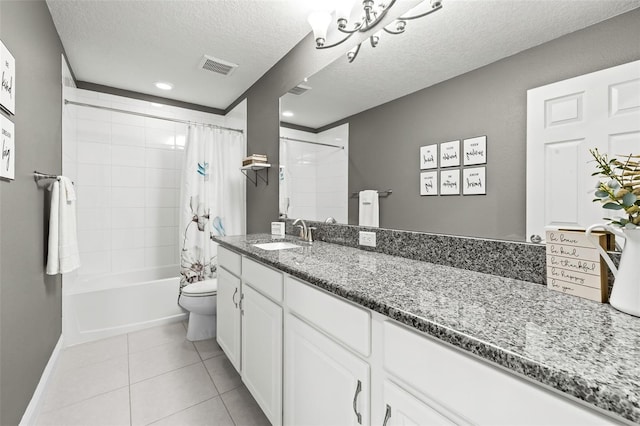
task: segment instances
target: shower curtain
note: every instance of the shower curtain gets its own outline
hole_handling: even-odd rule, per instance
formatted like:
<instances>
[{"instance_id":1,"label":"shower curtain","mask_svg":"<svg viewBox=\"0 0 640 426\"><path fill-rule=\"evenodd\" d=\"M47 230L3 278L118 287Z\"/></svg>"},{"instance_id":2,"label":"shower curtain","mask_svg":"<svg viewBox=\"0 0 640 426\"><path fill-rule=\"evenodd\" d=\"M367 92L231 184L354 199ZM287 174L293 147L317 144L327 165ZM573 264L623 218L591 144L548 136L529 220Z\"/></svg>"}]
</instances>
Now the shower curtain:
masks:
<instances>
[{"instance_id":1,"label":"shower curtain","mask_svg":"<svg viewBox=\"0 0 640 426\"><path fill-rule=\"evenodd\" d=\"M190 124L188 130L182 172L180 215L180 240L181 248L180 271L181 277L180 288L192 283L215 277L216 273L217 244L212 241L212 236L239 235L245 233L245 186L244 177L239 169L246 151L244 137L241 133L209 126Z\"/></svg>"}]
</instances>

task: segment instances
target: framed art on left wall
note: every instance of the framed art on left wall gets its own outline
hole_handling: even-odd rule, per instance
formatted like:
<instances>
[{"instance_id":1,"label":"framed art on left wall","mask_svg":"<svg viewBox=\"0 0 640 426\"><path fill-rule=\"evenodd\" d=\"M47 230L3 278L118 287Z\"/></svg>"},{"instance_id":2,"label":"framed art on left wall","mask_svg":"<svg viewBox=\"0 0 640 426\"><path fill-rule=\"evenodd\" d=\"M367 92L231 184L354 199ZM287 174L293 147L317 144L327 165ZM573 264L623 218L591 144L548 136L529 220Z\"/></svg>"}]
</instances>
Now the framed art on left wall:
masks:
<instances>
[{"instance_id":1,"label":"framed art on left wall","mask_svg":"<svg viewBox=\"0 0 640 426\"><path fill-rule=\"evenodd\" d=\"M11 121L4 117L4 115L0 114L0 178L13 179L15 178L15 148L14 125Z\"/></svg>"},{"instance_id":2,"label":"framed art on left wall","mask_svg":"<svg viewBox=\"0 0 640 426\"><path fill-rule=\"evenodd\" d=\"M5 110L11 114L15 114L15 59L3 43L0 40L0 72L1 76L0 97L0 106Z\"/></svg>"}]
</instances>

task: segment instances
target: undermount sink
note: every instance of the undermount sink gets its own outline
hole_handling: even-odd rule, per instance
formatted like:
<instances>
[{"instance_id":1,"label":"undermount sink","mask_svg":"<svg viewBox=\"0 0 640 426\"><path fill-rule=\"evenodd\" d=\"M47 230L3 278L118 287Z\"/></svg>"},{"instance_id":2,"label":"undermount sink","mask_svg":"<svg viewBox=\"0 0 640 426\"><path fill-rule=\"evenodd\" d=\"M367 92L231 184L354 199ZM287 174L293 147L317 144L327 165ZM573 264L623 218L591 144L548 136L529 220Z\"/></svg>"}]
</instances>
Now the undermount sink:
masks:
<instances>
[{"instance_id":1,"label":"undermount sink","mask_svg":"<svg viewBox=\"0 0 640 426\"><path fill-rule=\"evenodd\" d=\"M282 250L295 248L299 248L300 246L289 242L285 242L279 241L281 242L276 242L257 244L253 244L253 246L264 250Z\"/></svg>"}]
</instances>

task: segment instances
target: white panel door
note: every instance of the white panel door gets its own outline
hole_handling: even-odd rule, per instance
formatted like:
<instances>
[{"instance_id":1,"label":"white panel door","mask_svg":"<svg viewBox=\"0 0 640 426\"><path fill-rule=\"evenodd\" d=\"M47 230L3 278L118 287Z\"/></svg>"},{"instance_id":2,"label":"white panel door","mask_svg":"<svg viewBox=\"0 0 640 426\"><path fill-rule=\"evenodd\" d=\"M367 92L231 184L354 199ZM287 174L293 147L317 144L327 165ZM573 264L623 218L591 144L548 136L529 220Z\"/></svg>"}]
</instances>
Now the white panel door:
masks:
<instances>
[{"instance_id":1,"label":"white panel door","mask_svg":"<svg viewBox=\"0 0 640 426\"><path fill-rule=\"evenodd\" d=\"M456 423L452 421L422 401L416 398L393 383L385 380L383 387L384 389L385 414L383 426L418 426L427 425L454 426Z\"/></svg>"},{"instance_id":2,"label":"white panel door","mask_svg":"<svg viewBox=\"0 0 640 426\"><path fill-rule=\"evenodd\" d=\"M240 361L241 330L240 311L239 304L241 295L240 290L240 279L221 267L219 266L217 276L218 283L217 298L217 323L216 340L225 353L232 364L239 372L241 369Z\"/></svg>"},{"instance_id":3,"label":"white panel door","mask_svg":"<svg viewBox=\"0 0 640 426\"><path fill-rule=\"evenodd\" d=\"M594 223L604 222L603 217L609 217L612 213L601 208L600 204L592 202L597 178L590 175L597 170L588 149L598 148L599 152L614 156L640 154L640 60L626 64L529 90L527 94L527 239L536 234L544 238L545 228L584 229Z\"/></svg>"},{"instance_id":4,"label":"white panel door","mask_svg":"<svg viewBox=\"0 0 640 426\"><path fill-rule=\"evenodd\" d=\"M248 389L262 409L272 425L282 425L282 343L283 327L282 308L255 290L245 282L243 286L242 311L242 379Z\"/></svg>"},{"instance_id":5,"label":"white panel door","mask_svg":"<svg viewBox=\"0 0 640 426\"><path fill-rule=\"evenodd\" d=\"M369 424L369 411L370 385L368 364L323 334L292 315L288 314L285 335L285 376L284 419L286 425L325 426L329 425L354 426Z\"/></svg>"}]
</instances>

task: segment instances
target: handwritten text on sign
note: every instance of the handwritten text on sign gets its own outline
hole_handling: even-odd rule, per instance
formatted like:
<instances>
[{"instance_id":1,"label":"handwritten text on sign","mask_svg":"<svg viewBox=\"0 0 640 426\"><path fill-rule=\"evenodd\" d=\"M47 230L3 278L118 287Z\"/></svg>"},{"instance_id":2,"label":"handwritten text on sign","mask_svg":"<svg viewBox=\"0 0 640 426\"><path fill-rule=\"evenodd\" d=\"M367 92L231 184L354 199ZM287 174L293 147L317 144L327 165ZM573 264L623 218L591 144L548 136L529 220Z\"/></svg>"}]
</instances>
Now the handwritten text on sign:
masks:
<instances>
[{"instance_id":1,"label":"handwritten text on sign","mask_svg":"<svg viewBox=\"0 0 640 426\"><path fill-rule=\"evenodd\" d=\"M9 120L0 114L0 177L2 178L15 179L15 159L14 124Z\"/></svg>"},{"instance_id":2,"label":"handwritten text on sign","mask_svg":"<svg viewBox=\"0 0 640 426\"><path fill-rule=\"evenodd\" d=\"M432 144L434 145L422 146L420 149L420 169L432 169L437 168L438 164L437 144Z\"/></svg>"},{"instance_id":3,"label":"handwritten text on sign","mask_svg":"<svg viewBox=\"0 0 640 426\"><path fill-rule=\"evenodd\" d=\"M607 291L606 271L595 246L588 240L584 232L578 231L546 231L547 286L554 290L601 302L606 301ZM606 247L606 235L599 236L601 246Z\"/></svg>"}]
</instances>

